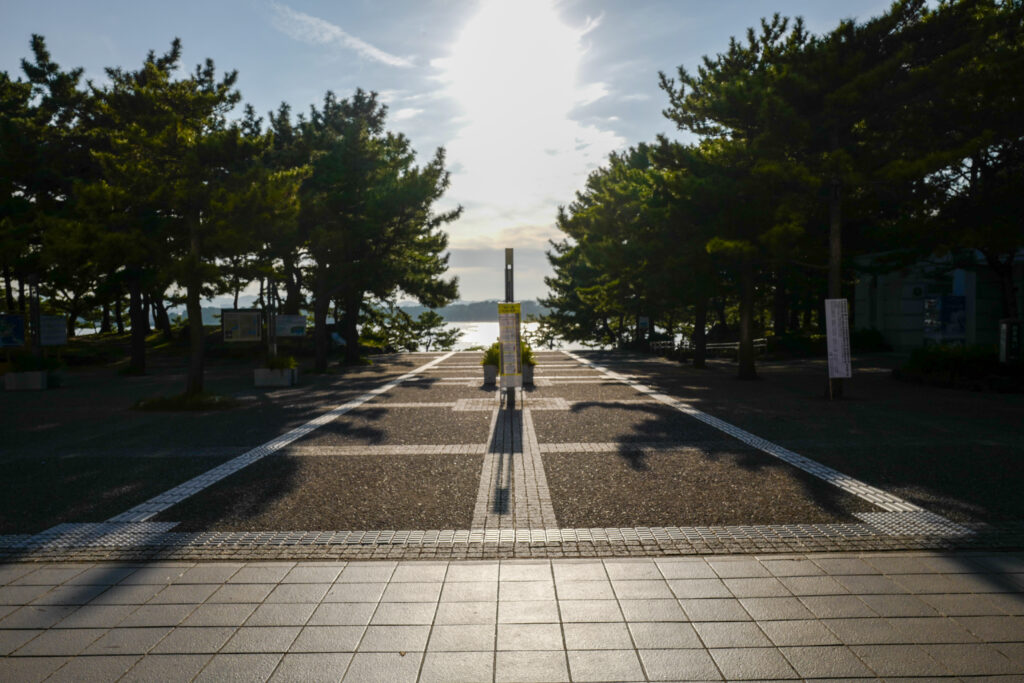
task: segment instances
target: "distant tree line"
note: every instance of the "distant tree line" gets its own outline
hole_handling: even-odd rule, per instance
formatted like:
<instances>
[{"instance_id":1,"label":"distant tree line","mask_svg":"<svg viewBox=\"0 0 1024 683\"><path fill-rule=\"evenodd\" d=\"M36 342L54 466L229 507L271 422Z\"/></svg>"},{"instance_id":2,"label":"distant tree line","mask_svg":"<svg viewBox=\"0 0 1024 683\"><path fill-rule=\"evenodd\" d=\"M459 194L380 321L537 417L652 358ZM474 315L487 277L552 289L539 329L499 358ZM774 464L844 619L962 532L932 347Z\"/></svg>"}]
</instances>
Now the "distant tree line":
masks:
<instances>
[{"instance_id":1,"label":"distant tree line","mask_svg":"<svg viewBox=\"0 0 1024 683\"><path fill-rule=\"evenodd\" d=\"M201 301L214 294L234 294L258 281L258 306L285 314L313 310L317 370L326 368L328 348L326 321L330 313L338 320L350 359L359 354L357 326L368 311L409 296L430 307L443 306L458 297L457 279L446 278L448 237L442 228L460 215L461 209L438 213L433 207L450 183L442 148L426 163L418 166L409 139L386 129L386 109L375 93L358 90L345 100L328 91L321 104L296 117L285 102L264 121L248 105L236 119L230 116L241 99L234 71L218 75L211 59L181 74L181 43L176 38L166 54L150 52L138 69L108 68L103 83L83 82L81 69L65 70L53 61L41 36L31 37L31 59L22 60L22 77L0 72L0 262L4 308L26 312L34 286L46 310L67 315L70 336L79 318L98 317L101 331L131 329L131 372L145 372L145 341L151 322L171 335L168 307L186 305L190 354L186 394L202 392L204 358Z\"/></svg>"},{"instance_id":2,"label":"distant tree line","mask_svg":"<svg viewBox=\"0 0 1024 683\"><path fill-rule=\"evenodd\" d=\"M810 35L801 21L774 16L692 70L680 66L673 77L660 73L660 86L669 99L663 115L699 140L687 145L663 137L612 155L558 215L558 226L565 235L548 254L555 271L544 304L553 310L545 321L566 340L623 345L644 342L643 315L670 333L691 333L696 365L703 365L706 333L738 318L741 378L755 377L753 337L769 328L776 334L809 329L820 318L824 298L846 297L854 281L853 259L871 252L877 268L897 269L931 254L950 255L950 263L979 251L1000 284L1005 317L1018 315L1012 263L1024 242L1024 4L1019 0L961 0L930 5L922 0L900 0L883 15L861 23L847 20L825 35Z\"/></svg>"}]
</instances>

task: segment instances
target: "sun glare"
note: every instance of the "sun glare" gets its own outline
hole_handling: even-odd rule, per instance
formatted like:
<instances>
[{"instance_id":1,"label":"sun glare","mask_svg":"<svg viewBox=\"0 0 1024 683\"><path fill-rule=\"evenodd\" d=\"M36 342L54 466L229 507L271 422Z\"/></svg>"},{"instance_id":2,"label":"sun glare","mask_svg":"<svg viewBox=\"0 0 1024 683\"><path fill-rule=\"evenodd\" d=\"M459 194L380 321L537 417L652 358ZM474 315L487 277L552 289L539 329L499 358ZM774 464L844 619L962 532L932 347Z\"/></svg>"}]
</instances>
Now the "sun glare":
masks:
<instances>
[{"instance_id":1,"label":"sun glare","mask_svg":"<svg viewBox=\"0 0 1024 683\"><path fill-rule=\"evenodd\" d=\"M502 219L513 222L535 222L542 219L525 215L526 206L546 204L545 224L553 219L551 200L568 201L590 166L592 152L603 157L621 142L612 134L579 124L570 117L575 107L604 93L601 84L579 87L578 73L584 52L582 38L593 24L574 29L559 18L556 4L546 0L486 0L463 28L446 59L437 60L447 92L460 106L462 129L448 147L452 162L463 170L453 176L453 188L463 201L506 207Z\"/></svg>"}]
</instances>

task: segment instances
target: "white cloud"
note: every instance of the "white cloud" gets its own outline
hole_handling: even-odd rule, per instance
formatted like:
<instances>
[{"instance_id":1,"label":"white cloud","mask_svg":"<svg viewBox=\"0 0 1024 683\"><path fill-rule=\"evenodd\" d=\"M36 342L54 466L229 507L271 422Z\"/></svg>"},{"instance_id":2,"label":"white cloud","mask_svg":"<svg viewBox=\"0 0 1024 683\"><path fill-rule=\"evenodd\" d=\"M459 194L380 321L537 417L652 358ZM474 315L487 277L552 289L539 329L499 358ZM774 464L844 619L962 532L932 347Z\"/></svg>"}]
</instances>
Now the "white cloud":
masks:
<instances>
[{"instance_id":1,"label":"white cloud","mask_svg":"<svg viewBox=\"0 0 1024 683\"><path fill-rule=\"evenodd\" d=\"M391 115L391 119L396 122L407 120L414 118L423 112L423 109L413 108L402 108L397 110Z\"/></svg>"},{"instance_id":2,"label":"white cloud","mask_svg":"<svg viewBox=\"0 0 1024 683\"><path fill-rule=\"evenodd\" d=\"M382 50L346 32L338 26L327 21L295 10L284 4L271 1L270 6L275 14L274 26L279 30L295 40L316 45L328 45L337 44L354 51L362 57L391 66L402 67L410 67L415 65L411 59L397 56Z\"/></svg>"}]
</instances>

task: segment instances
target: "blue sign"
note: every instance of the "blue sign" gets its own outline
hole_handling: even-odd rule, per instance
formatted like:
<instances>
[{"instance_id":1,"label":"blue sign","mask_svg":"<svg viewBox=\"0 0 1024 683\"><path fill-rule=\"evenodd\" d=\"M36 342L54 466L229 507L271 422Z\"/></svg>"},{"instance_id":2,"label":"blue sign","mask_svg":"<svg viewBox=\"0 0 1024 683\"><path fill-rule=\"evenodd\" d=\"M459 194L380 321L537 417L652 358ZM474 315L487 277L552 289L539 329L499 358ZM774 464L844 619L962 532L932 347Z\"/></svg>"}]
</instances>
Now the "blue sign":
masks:
<instances>
[{"instance_id":1,"label":"blue sign","mask_svg":"<svg viewBox=\"0 0 1024 683\"><path fill-rule=\"evenodd\" d=\"M17 314L0 314L0 347L21 347L25 345L25 331L24 316Z\"/></svg>"}]
</instances>

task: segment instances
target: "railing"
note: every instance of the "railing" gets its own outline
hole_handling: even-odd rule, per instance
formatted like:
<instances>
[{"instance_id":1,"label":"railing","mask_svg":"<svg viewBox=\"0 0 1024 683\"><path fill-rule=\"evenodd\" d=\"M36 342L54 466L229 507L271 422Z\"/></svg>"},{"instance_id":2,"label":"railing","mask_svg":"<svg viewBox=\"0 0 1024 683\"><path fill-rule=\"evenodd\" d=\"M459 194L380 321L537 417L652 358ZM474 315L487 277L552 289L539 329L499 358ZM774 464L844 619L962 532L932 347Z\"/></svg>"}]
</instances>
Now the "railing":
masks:
<instances>
[{"instance_id":1,"label":"railing","mask_svg":"<svg viewBox=\"0 0 1024 683\"><path fill-rule=\"evenodd\" d=\"M706 343L706 351L721 350L736 350L738 354L740 342ZM754 339L753 342L754 349L763 351L767 349L767 338L761 338L759 339Z\"/></svg>"},{"instance_id":2,"label":"railing","mask_svg":"<svg viewBox=\"0 0 1024 683\"><path fill-rule=\"evenodd\" d=\"M674 342L671 340L667 340L665 341L658 341L650 342L649 346L651 352L670 351L674 349Z\"/></svg>"}]
</instances>

